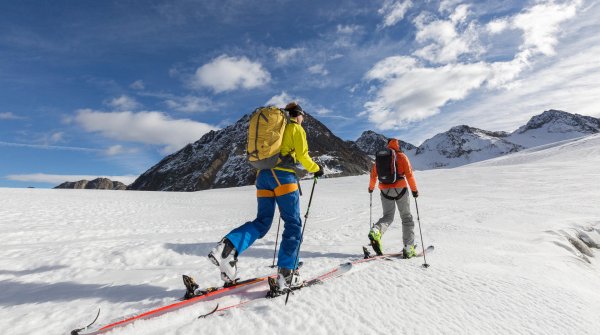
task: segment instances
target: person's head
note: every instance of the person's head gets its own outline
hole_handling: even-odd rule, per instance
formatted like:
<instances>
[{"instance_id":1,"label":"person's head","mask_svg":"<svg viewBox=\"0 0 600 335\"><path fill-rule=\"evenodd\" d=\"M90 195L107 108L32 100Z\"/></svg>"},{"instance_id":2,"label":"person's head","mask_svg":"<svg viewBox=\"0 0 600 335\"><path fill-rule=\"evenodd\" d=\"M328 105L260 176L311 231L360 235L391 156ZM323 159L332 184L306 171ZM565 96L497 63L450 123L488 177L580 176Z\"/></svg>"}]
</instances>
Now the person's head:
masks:
<instances>
[{"instance_id":1,"label":"person's head","mask_svg":"<svg viewBox=\"0 0 600 335\"><path fill-rule=\"evenodd\" d=\"M294 118L300 124L303 120L305 113L302 108L298 103L294 102L289 102L284 109L285 110L289 113L290 117L290 118Z\"/></svg>"},{"instance_id":2,"label":"person's head","mask_svg":"<svg viewBox=\"0 0 600 335\"><path fill-rule=\"evenodd\" d=\"M389 140L388 138L388 145L387 143L388 148L392 149L396 151L400 151L399 141L398 140L394 138L390 138Z\"/></svg>"}]
</instances>

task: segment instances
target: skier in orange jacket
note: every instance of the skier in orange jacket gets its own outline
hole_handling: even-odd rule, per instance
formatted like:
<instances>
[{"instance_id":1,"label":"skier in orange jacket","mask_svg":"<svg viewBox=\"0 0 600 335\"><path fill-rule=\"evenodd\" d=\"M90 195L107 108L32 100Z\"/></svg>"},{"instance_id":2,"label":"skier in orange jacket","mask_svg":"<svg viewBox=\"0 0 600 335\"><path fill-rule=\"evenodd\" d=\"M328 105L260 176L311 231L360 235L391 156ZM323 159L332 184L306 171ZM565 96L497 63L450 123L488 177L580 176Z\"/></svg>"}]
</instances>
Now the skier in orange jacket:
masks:
<instances>
[{"instance_id":1,"label":"skier in orange jacket","mask_svg":"<svg viewBox=\"0 0 600 335\"><path fill-rule=\"evenodd\" d=\"M395 157L395 170L393 166L377 166L377 161L373 165L370 176L370 181L368 190L371 194L379 180L380 197L382 202L383 215L374 225L371 229L368 235L374 250L378 255L382 254L382 249L381 238L393 221L396 207L397 207L402 221L404 246L403 251L403 256L407 258L416 257L414 241L414 224L412 215L410 211L410 204L408 192L409 187L414 198L418 197L418 193L416 181L408 158L400 149L398 139L393 138L388 140L387 148L392 150L392 157ZM397 174L391 179L395 181L391 183L384 183L378 173L378 171L388 174Z\"/></svg>"}]
</instances>

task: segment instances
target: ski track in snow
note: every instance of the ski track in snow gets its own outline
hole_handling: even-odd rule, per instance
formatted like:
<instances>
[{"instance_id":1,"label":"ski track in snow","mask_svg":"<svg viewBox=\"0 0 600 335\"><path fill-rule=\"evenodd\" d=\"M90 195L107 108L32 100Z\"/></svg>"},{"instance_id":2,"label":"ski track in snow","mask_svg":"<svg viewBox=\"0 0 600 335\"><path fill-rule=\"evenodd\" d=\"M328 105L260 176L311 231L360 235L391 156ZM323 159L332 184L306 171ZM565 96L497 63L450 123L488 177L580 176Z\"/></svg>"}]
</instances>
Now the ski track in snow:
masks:
<instances>
[{"instance_id":1,"label":"ski track in snow","mask_svg":"<svg viewBox=\"0 0 600 335\"><path fill-rule=\"evenodd\" d=\"M230 334L234 333L351 334L384 333L406 334L596 334L600 326L600 270L597 249L591 249L594 257L585 257L566 237L588 228L587 236L600 243L600 149L600 136L590 136L539 151L524 152L455 169L416 172L420 195L418 202L425 245L435 244L437 250L426 258L430 268L422 269L423 259L375 261L356 265L344 276L293 294L285 307L285 297L258 301L199 320L194 319L225 300L208 301L154 319L139 321L108 334ZM91 321L100 306L100 323L169 303L183 294L181 274L192 274L203 287L220 284L218 272L205 256L225 233L256 215L254 186L189 193L77 190L0 189L0 328L3 334L64 334ZM309 278L346 261L360 257L369 227L368 176L318 180L302 246L303 276ZM239 257L239 276L248 277L270 274L278 216L270 232ZM383 239L385 251L398 251L401 247L401 226L398 215ZM306 210L312 180L303 181L302 213ZM373 194L373 221L381 215L379 195ZM412 202L416 238L419 243L417 215Z\"/></svg>"}]
</instances>

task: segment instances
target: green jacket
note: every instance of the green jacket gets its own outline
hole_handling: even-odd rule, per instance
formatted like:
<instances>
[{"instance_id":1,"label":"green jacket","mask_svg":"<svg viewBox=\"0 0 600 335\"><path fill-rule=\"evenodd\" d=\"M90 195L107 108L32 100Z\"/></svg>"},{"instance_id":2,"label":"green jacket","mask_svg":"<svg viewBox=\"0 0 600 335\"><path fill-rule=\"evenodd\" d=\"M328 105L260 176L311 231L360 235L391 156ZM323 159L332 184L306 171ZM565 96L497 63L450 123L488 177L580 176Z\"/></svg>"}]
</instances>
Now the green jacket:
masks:
<instances>
[{"instance_id":1,"label":"green jacket","mask_svg":"<svg viewBox=\"0 0 600 335\"><path fill-rule=\"evenodd\" d=\"M301 125L291 120L286 126L283 136L280 153L281 161L274 169L292 172L296 172L298 161L308 172L313 173L319 171L319 167L308 154L308 145L305 131Z\"/></svg>"}]
</instances>

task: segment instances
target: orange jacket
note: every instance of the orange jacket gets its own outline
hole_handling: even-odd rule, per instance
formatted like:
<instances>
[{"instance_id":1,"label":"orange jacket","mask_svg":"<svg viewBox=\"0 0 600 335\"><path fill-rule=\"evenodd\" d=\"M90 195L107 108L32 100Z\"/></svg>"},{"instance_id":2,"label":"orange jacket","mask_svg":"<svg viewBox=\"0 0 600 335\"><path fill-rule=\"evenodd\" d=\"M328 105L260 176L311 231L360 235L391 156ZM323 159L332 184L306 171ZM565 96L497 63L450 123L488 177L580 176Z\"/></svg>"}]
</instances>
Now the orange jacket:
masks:
<instances>
[{"instance_id":1,"label":"orange jacket","mask_svg":"<svg viewBox=\"0 0 600 335\"><path fill-rule=\"evenodd\" d=\"M397 180L394 184L385 184L379 183L379 189L381 190L393 188L407 188L407 180L410 187L411 191L417 191L417 186L410 163L408 157L404 153L400 152L398 140L392 139L388 144L388 148L392 149L396 151L396 167L399 174L405 176L405 178ZM373 164L371 171L370 177L369 190L373 190L378 180L378 176L376 166L376 164Z\"/></svg>"}]
</instances>

